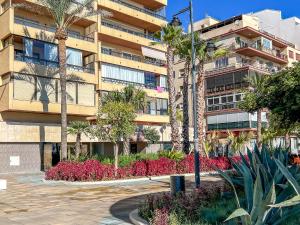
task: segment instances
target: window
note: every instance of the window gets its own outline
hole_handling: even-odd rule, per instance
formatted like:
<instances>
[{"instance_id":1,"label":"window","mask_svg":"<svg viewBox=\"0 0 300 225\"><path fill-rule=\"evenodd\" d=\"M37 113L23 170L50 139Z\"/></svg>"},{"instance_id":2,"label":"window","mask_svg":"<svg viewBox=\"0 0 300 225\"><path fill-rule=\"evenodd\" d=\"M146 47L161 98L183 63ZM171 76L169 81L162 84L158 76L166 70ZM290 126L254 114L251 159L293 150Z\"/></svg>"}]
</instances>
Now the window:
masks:
<instances>
[{"instance_id":1,"label":"window","mask_svg":"<svg viewBox=\"0 0 300 225\"><path fill-rule=\"evenodd\" d=\"M156 78L155 74L146 72L145 75L145 85L150 86L156 87L157 86L156 84L157 80L156 82Z\"/></svg>"},{"instance_id":2,"label":"window","mask_svg":"<svg viewBox=\"0 0 300 225\"><path fill-rule=\"evenodd\" d=\"M25 74L19 74L15 73L13 77L13 92L14 99L21 100L25 100L29 101L34 100L42 102L60 103L61 97L59 80L43 77ZM95 85L85 83L67 82L67 104L78 104L88 106L95 106Z\"/></svg>"},{"instance_id":3,"label":"window","mask_svg":"<svg viewBox=\"0 0 300 225\"><path fill-rule=\"evenodd\" d=\"M156 101L155 103L154 99L150 101L149 100L147 104L148 108L147 106L148 110L147 113L151 115L156 115Z\"/></svg>"},{"instance_id":4,"label":"window","mask_svg":"<svg viewBox=\"0 0 300 225\"><path fill-rule=\"evenodd\" d=\"M236 94L235 97L235 101L237 102L241 101L241 94Z\"/></svg>"},{"instance_id":5,"label":"window","mask_svg":"<svg viewBox=\"0 0 300 225\"><path fill-rule=\"evenodd\" d=\"M296 53L296 60L299 61L300 61L300 54Z\"/></svg>"},{"instance_id":6,"label":"window","mask_svg":"<svg viewBox=\"0 0 300 225\"><path fill-rule=\"evenodd\" d=\"M272 49L272 41L268 39L264 38L262 38L262 44L263 48L270 49Z\"/></svg>"},{"instance_id":7,"label":"window","mask_svg":"<svg viewBox=\"0 0 300 225\"><path fill-rule=\"evenodd\" d=\"M207 100L208 105L213 105L213 98L208 98L208 102Z\"/></svg>"},{"instance_id":8,"label":"window","mask_svg":"<svg viewBox=\"0 0 300 225\"><path fill-rule=\"evenodd\" d=\"M290 50L289 51L289 58L294 59L294 52Z\"/></svg>"},{"instance_id":9,"label":"window","mask_svg":"<svg viewBox=\"0 0 300 225\"><path fill-rule=\"evenodd\" d=\"M101 67L102 71L102 76L103 78L107 78L115 80L131 82L132 83L145 84L145 76L143 71L133 69L116 65L109 64L105 64L103 63Z\"/></svg>"},{"instance_id":10,"label":"window","mask_svg":"<svg viewBox=\"0 0 300 225\"><path fill-rule=\"evenodd\" d=\"M220 58L215 61L215 68L222 68L228 66L229 62L228 57L222 57L224 58Z\"/></svg>"},{"instance_id":11,"label":"window","mask_svg":"<svg viewBox=\"0 0 300 225\"><path fill-rule=\"evenodd\" d=\"M36 88L35 82L35 78L32 76L25 75L21 74L15 74L13 78L13 82L14 86L13 90L14 94L13 93L14 99L21 100L36 100L35 91L35 86Z\"/></svg>"},{"instance_id":12,"label":"window","mask_svg":"<svg viewBox=\"0 0 300 225\"><path fill-rule=\"evenodd\" d=\"M78 91L77 96L78 94L78 99L77 103L80 105L89 106L94 106L95 104L95 85L82 83L78 83Z\"/></svg>"},{"instance_id":13,"label":"window","mask_svg":"<svg viewBox=\"0 0 300 225\"><path fill-rule=\"evenodd\" d=\"M166 99L157 99L157 115L167 115L168 113L168 100Z\"/></svg>"}]
</instances>

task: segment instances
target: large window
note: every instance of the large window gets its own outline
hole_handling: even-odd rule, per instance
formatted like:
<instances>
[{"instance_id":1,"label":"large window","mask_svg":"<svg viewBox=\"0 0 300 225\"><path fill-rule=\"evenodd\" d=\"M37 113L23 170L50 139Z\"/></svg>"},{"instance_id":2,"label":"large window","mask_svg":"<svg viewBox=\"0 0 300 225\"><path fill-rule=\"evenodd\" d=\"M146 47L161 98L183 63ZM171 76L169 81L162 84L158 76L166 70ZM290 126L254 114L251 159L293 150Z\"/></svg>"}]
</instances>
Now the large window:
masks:
<instances>
[{"instance_id":1,"label":"large window","mask_svg":"<svg viewBox=\"0 0 300 225\"><path fill-rule=\"evenodd\" d=\"M38 60L43 60L53 62L58 62L58 49L57 45L45 42L35 40L27 38L24 38L24 55L29 58L27 59L33 58L31 60L37 59ZM82 67L83 65L83 59L82 52L79 50L74 49L70 48L67 48L67 64L70 65ZM58 64L53 64L56 65Z\"/></svg>"},{"instance_id":2,"label":"large window","mask_svg":"<svg viewBox=\"0 0 300 225\"><path fill-rule=\"evenodd\" d=\"M162 87L160 88L166 89L167 87L167 77L149 72L133 69L117 65L109 64L102 63L101 67L102 71L102 77L104 81L116 83L121 83L127 85L131 84L148 88L153 89L157 89L158 91L157 87Z\"/></svg>"},{"instance_id":3,"label":"large window","mask_svg":"<svg viewBox=\"0 0 300 225\"><path fill-rule=\"evenodd\" d=\"M217 68L221 68L226 67L230 64L229 63L228 57L224 57L217 59L215 62L215 67Z\"/></svg>"},{"instance_id":4,"label":"large window","mask_svg":"<svg viewBox=\"0 0 300 225\"><path fill-rule=\"evenodd\" d=\"M13 92L14 99L18 100L37 101L49 103L60 103L61 96L60 91L60 85L59 80L55 79L25 74L19 74L15 73L13 77ZM92 84L73 82L67 82L67 104L77 104L87 106L95 106L95 86L96 85Z\"/></svg>"},{"instance_id":5,"label":"large window","mask_svg":"<svg viewBox=\"0 0 300 225\"><path fill-rule=\"evenodd\" d=\"M215 111L229 109L237 108L237 102L241 101L242 99L243 94L239 93L235 94L231 94L227 95L217 96L208 97L207 100L207 111Z\"/></svg>"},{"instance_id":6,"label":"large window","mask_svg":"<svg viewBox=\"0 0 300 225\"><path fill-rule=\"evenodd\" d=\"M156 98L158 99L152 99L148 101L147 106L146 113L152 115L167 115L168 113L168 100L166 99L162 99Z\"/></svg>"}]
</instances>

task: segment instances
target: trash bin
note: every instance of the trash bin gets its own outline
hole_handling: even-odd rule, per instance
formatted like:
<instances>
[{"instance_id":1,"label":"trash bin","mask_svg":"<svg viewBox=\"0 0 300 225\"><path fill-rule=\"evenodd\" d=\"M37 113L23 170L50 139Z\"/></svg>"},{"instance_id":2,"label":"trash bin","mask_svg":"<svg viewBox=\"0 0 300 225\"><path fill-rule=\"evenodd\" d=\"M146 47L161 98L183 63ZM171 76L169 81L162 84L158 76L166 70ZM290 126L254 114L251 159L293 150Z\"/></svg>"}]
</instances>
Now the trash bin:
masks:
<instances>
[{"instance_id":1,"label":"trash bin","mask_svg":"<svg viewBox=\"0 0 300 225\"><path fill-rule=\"evenodd\" d=\"M181 192L185 192L185 176L179 175L172 175L174 176L170 176L170 185L171 193L172 195L176 195L176 194Z\"/></svg>"}]
</instances>

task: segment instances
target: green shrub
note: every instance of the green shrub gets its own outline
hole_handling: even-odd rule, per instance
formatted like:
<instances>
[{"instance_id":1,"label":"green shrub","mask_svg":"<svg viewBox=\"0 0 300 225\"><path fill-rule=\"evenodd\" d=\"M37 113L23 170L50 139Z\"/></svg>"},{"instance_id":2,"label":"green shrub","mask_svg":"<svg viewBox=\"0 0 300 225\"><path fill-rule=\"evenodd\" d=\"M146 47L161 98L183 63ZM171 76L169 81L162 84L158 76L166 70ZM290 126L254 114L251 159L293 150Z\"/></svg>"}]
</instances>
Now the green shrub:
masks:
<instances>
[{"instance_id":1,"label":"green shrub","mask_svg":"<svg viewBox=\"0 0 300 225\"><path fill-rule=\"evenodd\" d=\"M236 194L236 203L238 207L227 219L229 221L236 218L240 218L243 224L256 225L256 224L265 225L269 224L276 225L281 225L287 222L299 213L300 213L300 188L299 184L300 180L299 173L299 166L288 166L288 157L287 152L277 149L272 156L268 149L264 146L260 152L257 147L256 147L253 153L248 150L248 159L242 156L242 162L232 162L233 167L236 171L236 175L230 176L222 171L218 170L220 174L232 187L235 194L236 192L236 186L244 188L244 193L245 205L241 204L240 199Z\"/></svg>"},{"instance_id":2,"label":"green shrub","mask_svg":"<svg viewBox=\"0 0 300 225\"><path fill-rule=\"evenodd\" d=\"M166 151L162 150L164 151L159 151L158 153L159 157L163 157L178 161L182 160L185 156L185 154L181 151Z\"/></svg>"}]
</instances>

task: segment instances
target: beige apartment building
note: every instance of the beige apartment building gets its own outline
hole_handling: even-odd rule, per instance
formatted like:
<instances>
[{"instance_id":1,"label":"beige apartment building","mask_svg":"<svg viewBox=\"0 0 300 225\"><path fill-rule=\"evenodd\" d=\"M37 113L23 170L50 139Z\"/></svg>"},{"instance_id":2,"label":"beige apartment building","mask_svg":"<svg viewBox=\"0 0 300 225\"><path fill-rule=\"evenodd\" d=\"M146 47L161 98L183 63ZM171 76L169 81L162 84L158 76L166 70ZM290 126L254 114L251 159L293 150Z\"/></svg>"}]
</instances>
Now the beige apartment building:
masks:
<instances>
[{"instance_id":1,"label":"beige apartment building","mask_svg":"<svg viewBox=\"0 0 300 225\"><path fill-rule=\"evenodd\" d=\"M252 15L241 15L223 21L219 21L209 17L195 23L195 28L199 33L200 37L205 40L212 39L216 40L216 44L229 49L229 55L206 63L205 67L206 85L206 129L208 134L215 131L225 138L229 129L237 134L240 132L256 132L257 122L257 115L244 112L238 109L237 104L243 97L241 90L249 85L245 81L245 77L252 74L270 74L279 71L285 67L291 66L293 62L300 61L300 50L296 49L295 45L280 38L261 29L259 17ZM178 93L177 96L178 108L182 109L182 75L184 66L184 62L178 60L175 73ZM297 150L299 140L293 137L291 141L293 150ZM192 100L190 94L189 98L190 118L192 118ZM284 138L279 138L274 140L274 144L283 143ZM267 123L266 113L263 113L263 123ZM189 124L192 126L192 119Z\"/></svg>"},{"instance_id":2,"label":"beige apartment building","mask_svg":"<svg viewBox=\"0 0 300 225\"><path fill-rule=\"evenodd\" d=\"M167 115L168 107L168 97L166 75L165 46L150 44L157 41L152 34L159 30L162 25L166 24L165 11L167 0L99 0L94 3L94 8L105 9L113 14L107 18L92 17L80 20L70 28L67 43L67 73L78 76L80 81L70 81L67 86L68 98L68 121L83 120L95 117L102 96L113 90L120 90L127 85L132 84L145 90L149 98L148 106L145 112L139 114L136 120L139 127L154 126L161 132L161 144L152 146L152 150L156 150L169 141L169 119ZM11 172L34 172L51 167L59 160L60 126L60 97L57 52L57 43L53 39L55 29L52 18L48 14L36 15L23 8L12 7L17 3L37 4L36 0L0 0L0 173ZM111 154L111 143L103 143L84 137L83 141L86 149L92 153ZM147 143L134 141L131 145L131 151L148 151ZM69 136L70 147L76 138Z\"/></svg>"}]
</instances>

